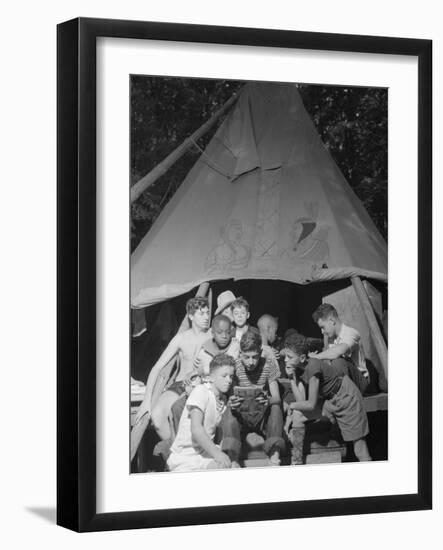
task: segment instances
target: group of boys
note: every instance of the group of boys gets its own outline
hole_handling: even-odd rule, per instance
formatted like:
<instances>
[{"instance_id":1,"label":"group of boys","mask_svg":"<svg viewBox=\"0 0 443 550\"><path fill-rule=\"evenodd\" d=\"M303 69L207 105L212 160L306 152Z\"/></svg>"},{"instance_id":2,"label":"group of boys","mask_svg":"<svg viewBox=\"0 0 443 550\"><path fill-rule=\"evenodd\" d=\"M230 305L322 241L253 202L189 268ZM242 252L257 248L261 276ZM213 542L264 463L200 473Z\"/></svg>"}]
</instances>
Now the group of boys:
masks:
<instances>
[{"instance_id":1,"label":"group of boys","mask_svg":"<svg viewBox=\"0 0 443 550\"><path fill-rule=\"evenodd\" d=\"M248 325L249 303L227 291L218 296L218 306L209 329L209 305L206 298L198 297L189 300L186 307L191 327L173 338L150 372L143 401L136 415L136 423L147 414L161 439L171 443L167 466L170 471L179 471L239 467L243 445L249 431L264 436L264 451L268 455L270 465L279 465L288 440L291 446L291 464L302 464L306 421L325 416L337 423L344 440L353 442L357 460L371 460L365 438L369 431L362 395L368 377L358 332L342 323L334 307L324 303L313 313L313 318L331 345L319 353L309 351L307 338L294 331L286 336L280 351L272 347L277 338L278 320L267 313L258 320L258 329ZM179 359L179 369L174 381L163 392L152 407L153 389L162 370L177 355ZM286 374L290 381L286 391L281 392L279 363L283 358ZM176 418L175 429L171 427L171 418Z\"/></svg>"}]
</instances>

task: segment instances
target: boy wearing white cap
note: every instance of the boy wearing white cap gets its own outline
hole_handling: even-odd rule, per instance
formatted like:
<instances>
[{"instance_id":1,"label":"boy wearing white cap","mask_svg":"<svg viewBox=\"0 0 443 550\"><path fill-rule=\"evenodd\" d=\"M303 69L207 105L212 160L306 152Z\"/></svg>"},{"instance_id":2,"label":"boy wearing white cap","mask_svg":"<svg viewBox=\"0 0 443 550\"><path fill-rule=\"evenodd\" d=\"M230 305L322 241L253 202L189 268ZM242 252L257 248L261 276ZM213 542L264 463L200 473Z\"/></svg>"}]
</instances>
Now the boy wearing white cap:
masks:
<instances>
[{"instance_id":1,"label":"boy wearing white cap","mask_svg":"<svg viewBox=\"0 0 443 550\"><path fill-rule=\"evenodd\" d=\"M232 312L230 306L236 299L235 295L229 290L228 290L219 294L217 298L217 308L214 315L222 314L225 315L233 321Z\"/></svg>"}]
</instances>

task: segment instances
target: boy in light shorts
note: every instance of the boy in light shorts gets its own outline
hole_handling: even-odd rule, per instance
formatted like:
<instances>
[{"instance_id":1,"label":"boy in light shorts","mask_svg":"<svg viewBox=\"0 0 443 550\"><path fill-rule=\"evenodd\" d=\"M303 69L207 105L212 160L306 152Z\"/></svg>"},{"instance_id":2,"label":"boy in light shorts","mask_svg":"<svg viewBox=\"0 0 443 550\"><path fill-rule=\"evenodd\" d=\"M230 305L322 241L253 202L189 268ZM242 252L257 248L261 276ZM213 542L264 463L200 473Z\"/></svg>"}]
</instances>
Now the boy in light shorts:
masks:
<instances>
[{"instance_id":1,"label":"boy in light shorts","mask_svg":"<svg viewBox=\"0 0 443 550\"><path fill-rule=\"evenodd\" d=\"M171 449L167 464L170 471L181 472L200 470L230 468L236 466L224 452L214 442L215 433L226 407L226 395L231 386L235 368L235 360L230 356L224 354L216 356L211 362L208 381L195 387L187 400L185 409L181 417L176 437Z\"/></svg>"}]
</instances>

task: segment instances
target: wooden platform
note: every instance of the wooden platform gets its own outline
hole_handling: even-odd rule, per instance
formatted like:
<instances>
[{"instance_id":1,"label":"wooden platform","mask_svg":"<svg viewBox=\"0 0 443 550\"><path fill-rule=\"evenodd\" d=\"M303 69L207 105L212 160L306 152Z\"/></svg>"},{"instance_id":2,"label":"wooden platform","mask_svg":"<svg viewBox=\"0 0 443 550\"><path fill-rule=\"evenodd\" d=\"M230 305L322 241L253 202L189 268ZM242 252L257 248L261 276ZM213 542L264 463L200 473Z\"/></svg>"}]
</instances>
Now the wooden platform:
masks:
<instances>
[{"instance_id":1,"label":"wooden platform","mask_svg":"<svg viewBox=\"0 0 443 550\"><path fill-rule=\"evenodd\" d=\"M305 464L332 463L338 463L345 459L346 451L346 446L341 439L336 433L320 431L321 433L311 433L309 429L306 435L305 456ZM263 450L264 439L256 434L252 433L248 435L244 451L243 466L248 468L255 467L266 467L270 466L269 460ZM364 405L367 413L375 413L388 410L388 393L380 393L373 395L364 397ZM133 395L131 401L131 425L133 425L133 420L140 402L140 396ZM142 457L138 457L138 462L143 462ZM376 417L379 415L370 415Z\"/></svg>"},{"instance_id":2,"label":"wooden platform","mask_svg":"<svg viewBox=\"0 0 443 550\"><path fill-rule=\"evenodd\" d=\"M306 460L306 464L334 463L338 463L342 462L342 456L340 452L322 452L324 453L319 453L307 455Z\"/></svg>"},{"instance_id":3,"label":"wooden platform","mask_svg":"<svg viewBox=\"0 0 443 550\"><path fill-rule=\"evenodd\" d=\"M364 397L364 403L366 412L388 411L388 393L380 393L373 395Z\"/></svg>"}]
</instances>

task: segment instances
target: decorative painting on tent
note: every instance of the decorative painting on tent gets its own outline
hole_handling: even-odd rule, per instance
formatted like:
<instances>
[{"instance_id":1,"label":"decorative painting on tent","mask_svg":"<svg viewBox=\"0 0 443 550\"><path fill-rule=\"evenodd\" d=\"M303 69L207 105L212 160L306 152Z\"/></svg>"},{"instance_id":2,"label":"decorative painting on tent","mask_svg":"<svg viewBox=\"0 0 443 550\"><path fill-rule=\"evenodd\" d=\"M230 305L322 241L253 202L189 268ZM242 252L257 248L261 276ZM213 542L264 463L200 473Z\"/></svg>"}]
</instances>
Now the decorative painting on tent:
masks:
<instances>
[{"instance_id":1,"label":"decorative painting on tent","mask_svg":"<svg viewBox=\"0 0 443 550\"><path fill-rule=\"evenodd\" d=\"M247 82L133 75L130 88L131 178L131 304L133 314L131 368L131 472L162 472L257 466L299 466L313 463L387 459L387 95L387 89L270 82Z\"/></svg>"}]
</instances>

